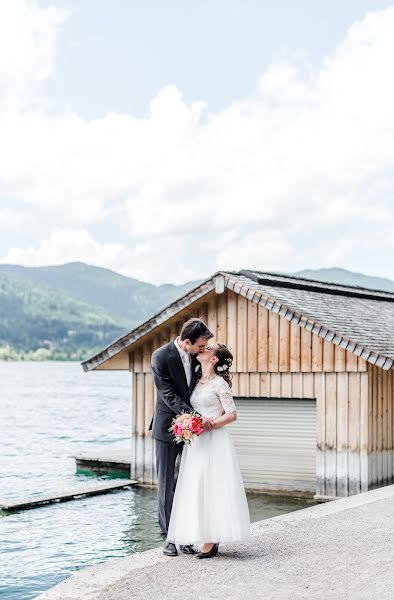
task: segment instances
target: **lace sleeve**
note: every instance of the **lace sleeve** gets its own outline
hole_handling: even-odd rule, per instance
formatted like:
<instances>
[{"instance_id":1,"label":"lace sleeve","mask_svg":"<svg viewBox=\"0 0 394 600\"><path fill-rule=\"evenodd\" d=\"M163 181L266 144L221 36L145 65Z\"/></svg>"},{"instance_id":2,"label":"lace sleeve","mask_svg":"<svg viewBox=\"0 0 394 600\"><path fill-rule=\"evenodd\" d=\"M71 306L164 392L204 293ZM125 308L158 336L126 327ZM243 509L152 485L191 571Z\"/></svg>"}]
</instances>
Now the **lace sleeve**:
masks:
<instances>
[{"instance_id":1,"label":"lace sleeve","mask_svg":"<svg viewBox=\"0 0 394 600\"><path fill-rule=\"evenodd\" d=\"M231 413L236 411L236 406L234 402L233 395L230 387L226 381L221 378L220 384L217 391L218 393L219 399L222 405L223 409L226 413Z\"/></svg>"}]
</instances>

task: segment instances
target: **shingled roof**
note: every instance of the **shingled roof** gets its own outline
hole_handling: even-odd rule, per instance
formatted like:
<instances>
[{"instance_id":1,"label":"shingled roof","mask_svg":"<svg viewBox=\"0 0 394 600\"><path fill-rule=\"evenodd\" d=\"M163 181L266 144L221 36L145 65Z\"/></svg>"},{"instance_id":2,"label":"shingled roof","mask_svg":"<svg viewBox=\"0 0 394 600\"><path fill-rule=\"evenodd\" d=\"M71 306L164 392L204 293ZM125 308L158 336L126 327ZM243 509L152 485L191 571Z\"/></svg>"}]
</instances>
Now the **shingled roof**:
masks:
<instances>
[{"instance_id":1,"label":"shingled roof","mask_svg":"<svg viewBox=\"0 0 394 600\"><path fill-rule=\"evenodd\" d=\"M386 370L390 369L394 362L394 293L355 286L347 286L276 273L245 270L235 272L220 271L129 333L115 341L97 355L82 363L85 371L94 369L107 360L134 343L180 311L214 289L221 291L226 287L256 303L264 305L267 309L311 331L320 337L329 341Z\"/></svg>"}]
</instances>

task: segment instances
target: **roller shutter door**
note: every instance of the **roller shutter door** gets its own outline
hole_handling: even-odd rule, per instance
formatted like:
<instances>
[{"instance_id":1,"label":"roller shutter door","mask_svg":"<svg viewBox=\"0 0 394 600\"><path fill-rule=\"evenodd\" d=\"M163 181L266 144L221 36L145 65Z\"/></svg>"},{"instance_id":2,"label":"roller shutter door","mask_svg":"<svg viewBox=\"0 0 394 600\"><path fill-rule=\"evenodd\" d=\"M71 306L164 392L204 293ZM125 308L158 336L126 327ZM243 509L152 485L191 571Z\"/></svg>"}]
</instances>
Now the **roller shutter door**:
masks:
<instances>
[{"instance_id":1,"label":"roller shutter door","mask_svg":"<svg viewBox=\"0 0 394 600\"><path fill-rule=\"evenodd\" d=\"M229 426L236 448L241 470L246 487L315 491L316 481L316 400L298 399L235 398L238 420Z\"/></svg>"}]
</instances>

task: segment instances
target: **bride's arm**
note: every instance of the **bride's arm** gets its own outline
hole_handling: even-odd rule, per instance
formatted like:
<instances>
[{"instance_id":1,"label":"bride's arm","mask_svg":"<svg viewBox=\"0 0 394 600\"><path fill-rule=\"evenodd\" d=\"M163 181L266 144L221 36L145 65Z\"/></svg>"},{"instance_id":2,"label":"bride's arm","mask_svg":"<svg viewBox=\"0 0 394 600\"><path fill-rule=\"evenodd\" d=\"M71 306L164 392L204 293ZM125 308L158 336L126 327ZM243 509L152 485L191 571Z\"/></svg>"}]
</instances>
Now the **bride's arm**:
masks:
<instances>
[{"instance_id":1,"label":"bride's arm","mask_svg":"<svg viewBox=\"0 0 394 600\"><path fill-rule=\"evenodd\" d=\"M219 398L223 408L223 414L219 417L215 417L212 421L214 429L218 428L235 421L237 418L236 406L235 405L230 387L226 381L222 379L220 383L219 387L217 391Z\"/></svg>"},{"instance_id":2,"label":"bride's arm","mask_svg":"<svg viewBox=\"0 0 394 600\"><path fill-rule=\"evenodd\" d=\"M226 413L219 417L215 417L212 421L213 425L213 429L224 426L225 425L235 421L237 418L237 414L235 410L232 412Z\"/></svg>"}]
</instances>

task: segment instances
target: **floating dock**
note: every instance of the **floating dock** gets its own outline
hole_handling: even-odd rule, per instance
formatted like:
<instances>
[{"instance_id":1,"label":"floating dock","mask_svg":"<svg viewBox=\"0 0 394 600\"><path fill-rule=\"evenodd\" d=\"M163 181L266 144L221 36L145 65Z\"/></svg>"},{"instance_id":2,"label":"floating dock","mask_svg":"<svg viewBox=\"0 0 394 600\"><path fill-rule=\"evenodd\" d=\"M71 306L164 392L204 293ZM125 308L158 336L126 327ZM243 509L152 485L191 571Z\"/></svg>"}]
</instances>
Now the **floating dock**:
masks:
<instances>
[{"instance_id":1,"label":"floating dock","mask_svg":"<svg viewBox=\"0 0 394 600\"><path fill-rule=\"evenodd\" d=\"M124 480L121 482L109 482L99 483L89 487L72 491L67 491L48 496L42 496L16 501L4 502L0 502L0 509L7 512L11 512L21 510L25 510L34 508L51 503L63 502L85 497L103 494L118 490L136 486L137 482L134 480Z\"/></svg>"},{"instance_id":2,"label":"floating dock","mask_svg":"<svg viewBox=\"0 0 394 600\"><path fill-rule=\"evenodd\" d=\"M91 473L121 477L130 477L131 461L131 450L125 449L121 449L117 450L97 451L93 452L81 453L73 456L76 462L76 468L78 473Z\"/></svg>"}]
</instances>

